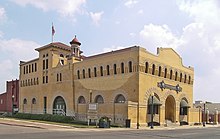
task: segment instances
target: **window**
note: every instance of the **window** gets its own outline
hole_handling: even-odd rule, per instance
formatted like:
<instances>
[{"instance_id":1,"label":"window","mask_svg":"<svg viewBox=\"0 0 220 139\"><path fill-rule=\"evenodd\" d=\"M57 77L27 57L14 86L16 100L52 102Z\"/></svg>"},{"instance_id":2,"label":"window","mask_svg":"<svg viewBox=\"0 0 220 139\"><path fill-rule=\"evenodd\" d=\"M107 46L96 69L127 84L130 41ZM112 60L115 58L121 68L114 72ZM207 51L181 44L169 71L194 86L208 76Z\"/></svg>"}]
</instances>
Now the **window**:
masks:
<instances>
[{"instance_id":1,"label":"window","mask_svg":"<svg viewBox=\"0 0 220 139\"><path fill-rule=\"evenodd\" d=\"M64 60L62 58L60 61L61 66L62 65L64 65Z\"/></svg>"},{"instance_id":2,"label":"window","mask_svg":"<svg viewBox=\"0 0 220 139\"><path fill-rule=\"evenodd\" d=\"M37 79L37 84L39 84L38 77Z\"/></svg>"},{"instance_id":3,"label":"window","mask_svg":"<svg viewBox=\"0 0 220 139\"><path fill-rule=\"evenodd\" d=\"M63 54L59 54L61 55L59 56L64 58L64 55Z\"/></svg>"},{"instance_id":4,"label":"window","mask_svg":"<svg viewBox=\"0 0 220 139\"><path fill-rule=\"evenodd\" d=\"M101 65L100 69L100 73L102 77L103 75L103 67Z\"/></svg>"},{"instance_id":5,"label":"window","mask_svg":"<svg viewBox=\"0 0 220 139\"><path fill-rule=\"evenodd\" d=\"M167 78L167 68L165 68L164 74L164 78Z\"/></svg>"},{"instance_id":6,"label":"window","mask_svg":"<svg viewBox=\"0 0 220 139\"><path fill-rule=\"evenodd\" d=\"M37 70L37 63L35 63L35 73Z\"/></svg>"},{"instance_id":7,"label":"window","mask_svg":"<svg viewBox=\"0 0 220 139\"><path fill-rule=\"evenodd\" d=\"M170 70L170 79L172 79L172 70Z\"/></svg>"},{"instance_id":8,"label":"window","mask_svg":"<svg viewBox=\"0 0 220 139\"><path fill-rule=\"evenodd\" d=\"M91 77L91 69L89 67L88 71L88 75L90 79Z\"/></svg>"},{"instance_id":9,"label":"window","mask_svg":"<svg viewBox=\"0 0 220 139\"><path fill-rule=\"evenodd\" d=\"M23 68L23 74L25 74L25 65Z\"/></svg>"},{"instance_id":10,"label":"window","mask_svg":"<svg viewBox=\"0 0 220 139\"><path fill-rule=\"evenodd\" d=\"M27 104L27 100L26 97L23 101L23 104Z\"/></svg>"},{"instance_id":11,"label":"window","mask_svg":"<svg viewBox=\"0 0 220 139\"><path fill-rule=\"evenodd\" d=\"M186 78L187 78L185 73L184 79L184 83L186 83Z\"/></svg>"},{"instance_id":12,"label":"window","mask_svg":"<svg viewBox=\"0 0 220 139\"><path fill-rule=\"evenodd\" d=\"M43 76L43 85L45 82L45 76Z\"/></svg>"},{"instance_id":13,"label":"window","mask_svg":"<svg viewBox=\"0 0 220 139\"><path fill-rule=\"evenodd\" d=\"M159 66L159 69L158 76L161 76L161 66Z\"/></svg>"},{"instance_id":14,"label":"window","mask_svg":"<svg viewBox=\"0 0 220 139\"><path fill-rule=\"evenodd\" d=\"M180 82L182 82L182 73L180 73Z\"/></svg>"},{"instance_id":15,"label":"window","mask_svg":"<svg viewBox=\"0 0 220 139\"><path fill-rule=\"evenodd\" d=\"M34 64L32 64L32 72L34 72Z\"/></svg>"},{"instance_id":16,"label":"window","mask_svg":"<svg viewBox=\"0 0 220 139\"><path fill-rule=\"evenodd\" d=\"M31 73L31 65L29 65L29 73Z\"/></svg>"},{"instance_id":17,"label":"window","mask_svg":"<svg viewBox=\"0 0 220 139\"><path fill-rule=\"evenodd\" d=\"M43 60L43 71L45 68L45 60Z\"/></svg>"},{"instance_id":18,"label":"window","mask_svg":"<svg viewBox=\"0 0 220 139\"><path fill-rule=\"evenodd\" d=\"M97 77L97 70L95 66L94 69L94 77Z\"/></svg>"},{"instance_id":19,"label":"window","mask_svg":"<svg viewBox=\"0 0 220 139\"><path fill-rule=\"evenodd\" d=\"M132 61L129 61L129 72L132 72Z\"/></svg>"},{"instance_id":20,"label":"window","mask_svg":"<svg viewBox=\"0 0 220 139\"><path fill-rule=\"evenodd\" d=\"M60 81L62 81L62 73L60 73Z\"/></svg>"},{"instance_id":21,"label":"window","mask_svg":"<svg viewBox=\"0 0 220 139\"><path fill-rule=\"evenodd\" d=\"M145 64L145 73L149 73L148 72L149 65L147 61Z\"/></svg>"},{"instance_id":22,"label":"window","mask_svg":"<svg viewBox=\"0 0 220 139\"><path fill-rule=\"evenodd\" d=\"M34 97L32 100L32 104L36 104L36 99Z\"/></svg>"},{"instance_id":23,"label":"window","mask_svg":"<svg viewBox=\"0 0 220 139\"><path fill-rule=\"evenodd\" d=\"M33 85L32 78L31 80L31 85Z\"/></svg>"},{"instance_id":24,"label":"window","mask_svg":"<svg viewBox=\"0 0 220 139\"><path fill-rule=\"evenodd\" d=\"M188 84L192 83L191 82L191 76L189 76Z\"/></svg>"},{"instance_id":25,"label":"window","mask_svg":"<svg viewBox=\"0 0 220 139\"><path fill-rule=\"evenodd\" d=\"M57 83L59 80L59 74L57 72Z\"/></svg>"},{"instance_id":26,"label":"window","mask_svg":"<svg viewBox=\"0 0 220 139\"><path fill-rule=\"evenodd\" d=\"M121 66L121 72L123 75L124 71L124 63L122 61Z\"/></svg>"},{"instance_id":27,"label":"window","mask_svg":"<svg viewBox=\"0 0 220 139\"><path fill-rule=\"evenodd\" d=\"M114 64L114 74L117 74L117 66L118 65Z\"/></svg>"},{"instance_id":28,"label":"window","mask_svg":"<svg viewBox=\"0 0 220 139\"><path fill-rule=\"evenodd\" d=\"M155 65L153 63L152 68L152 75L155 75Z\"/></svg>"},{"instance_id":29,"label":"window","mask_svg":"<svg viewBox=\"0 0 220 139\"><path fill-rule=\"evenodd\" d=\"M125 98L122 94L118 94L120 95L117 95L115 99L115 103L125 103Z\"/></svg>"},{"instance_id":30,"label":"window","mask_svg":"<svg viewBox=\"0 0 220 139\"><path fill-rule=\"evenodd\" d=\"M99 96L96 96L95 101L95 103L100 103L98 104L103 103L104 103L104 100L102 96L101 95L97 95Z\"/></svg>"},{"instance_id":31,"label":"window","mask_svg":"<svg viewBox=\"0 0 220 139\"><path fill-rule=\"evenodd\" d=\"M107 67L107 75L110 75L110 68L108 64Z\"/></svg>"},{"instance_id":32,"label":"window","mask_svg":"<svg viewBox=\"0 0 220 139\"><path fill-rule=\"evenodd\" d=\"M80 78L80 71L78 69L77 74L79 80Z\"/></svg>"},{"instance_id":33,"label":"window","mask_svg":"<svg viewBox=\"0 0 220 139\"><path fill-rule=\"evenodd\" d=\"M34 77L34 85L36 85L36 82Z\"/></svg>"},{"instance_id":34,"label":"window","mask_svg":"<svg viewBox=\"0 0 220 139\"><path fill-rule=\"evenodd\" d=\"M28 72L28 64L26 67L26 75Z\"/></svg>"},{"instance_id":35,"label":"window","mask_svg":"<svg viewBox=\"0 0 220 139\"><path fill-rule=\"evenodd\" d=\"M78 99L78 103L81 104L85 104L86 102L84 97L82 96L81 95Z\"/></svg>"},{"instance_id":36,"label":"window","mask_svg":"<svg viewBox=\"0 0 220 139\"><path fill-rule=\"evenodd\" d=\"M46 59L46 69L48 69L48 59Z\"/></svg>"},{"instance_id":37,"label":"window","mask_svg":"<svg viewBox=\"0 0 220 139\"><path fill-rule=\"evenodd\" d=\"M85 70L83 68L83 79L85 79Z\"/></svg>"},{"instance_id":38,"label":"window","mask_svg":"<svg viewBox=\"0 0 220 139\"><path fill-rule=\"evenodd\" d=\"M178 74L179 73L175 72L175 81L177 81Z\"/></svg>"}]
</instances>

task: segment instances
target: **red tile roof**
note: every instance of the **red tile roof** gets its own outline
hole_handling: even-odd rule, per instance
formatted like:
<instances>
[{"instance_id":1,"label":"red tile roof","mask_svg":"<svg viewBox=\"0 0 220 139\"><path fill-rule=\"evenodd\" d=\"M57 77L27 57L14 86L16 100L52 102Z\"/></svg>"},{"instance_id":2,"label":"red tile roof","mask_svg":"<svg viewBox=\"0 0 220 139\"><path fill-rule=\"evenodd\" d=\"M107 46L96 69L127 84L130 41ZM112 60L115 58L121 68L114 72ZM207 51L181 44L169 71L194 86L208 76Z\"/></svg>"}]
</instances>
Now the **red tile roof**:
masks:
<instances>
[{"instance_id":1,"label":"red tile roof","mask_svg":"<svg viewBox=\"0 0 220 139\"><path fill-rule=\"evenodd\" d=\"M71 44L76 44L81 45L81 44L76 37L76 34L75 37L70 43Z\"/></svg>"}]
</instances>

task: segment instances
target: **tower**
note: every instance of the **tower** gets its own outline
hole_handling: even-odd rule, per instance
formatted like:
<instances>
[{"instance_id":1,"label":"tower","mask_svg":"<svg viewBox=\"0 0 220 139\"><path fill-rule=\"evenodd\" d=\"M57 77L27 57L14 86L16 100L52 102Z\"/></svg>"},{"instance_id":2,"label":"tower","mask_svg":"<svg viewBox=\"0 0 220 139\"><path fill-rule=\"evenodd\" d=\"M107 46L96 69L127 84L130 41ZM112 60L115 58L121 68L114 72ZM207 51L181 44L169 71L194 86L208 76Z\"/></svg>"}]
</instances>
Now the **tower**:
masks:
<instances>
[{"instance_id":1,"label":"tower","mask_svg":"<svg viewBox=\"0 0 220 139\"><path fill-rule=\"evenodd\" d=\"M80 51L80 46L81 44L76 37L76 34L75 37L70 43L71 45L71 54L72 56L80 58L82 51Z\"/></svg>"}]
</instances>

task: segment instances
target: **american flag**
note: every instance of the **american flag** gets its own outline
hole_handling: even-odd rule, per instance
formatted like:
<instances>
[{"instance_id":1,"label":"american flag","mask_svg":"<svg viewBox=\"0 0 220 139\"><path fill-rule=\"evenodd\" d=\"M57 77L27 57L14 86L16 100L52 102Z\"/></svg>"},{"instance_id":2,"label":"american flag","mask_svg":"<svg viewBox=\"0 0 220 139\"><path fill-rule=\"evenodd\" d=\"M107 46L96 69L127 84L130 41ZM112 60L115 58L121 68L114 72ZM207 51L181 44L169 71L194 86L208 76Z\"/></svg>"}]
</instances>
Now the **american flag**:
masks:
<instances>
[{"instance_id":1,"label":"american flag","mask_svg":"<svg viewBox=\"0 0 220 139\"><path fill-rule=\"evenodd\" d=\"M52 25L52 36L54 36L55 32L55 30L53 24Z\"/></svg>"}]
</instances>

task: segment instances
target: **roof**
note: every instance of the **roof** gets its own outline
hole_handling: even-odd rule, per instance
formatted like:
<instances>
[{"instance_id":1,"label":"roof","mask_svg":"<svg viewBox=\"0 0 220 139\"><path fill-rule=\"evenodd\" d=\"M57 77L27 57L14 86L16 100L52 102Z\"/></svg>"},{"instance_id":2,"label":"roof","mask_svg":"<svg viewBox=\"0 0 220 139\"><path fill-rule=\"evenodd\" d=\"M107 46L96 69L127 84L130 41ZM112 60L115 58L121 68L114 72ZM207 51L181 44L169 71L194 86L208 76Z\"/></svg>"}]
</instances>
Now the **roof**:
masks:
<instances>
[{"instance_id":1,"label":"roof","mask_svg":"<svg viewBox=\"0 0 220 139\"><path fill-rule=\"evenodd\" d=\"M76 34L74 38L70 43L71 44L78 44L80 47L81 44L76 37Z\"/></svg>"},{"instance_id":2,"label":"roof","mask_svg":"<svg viewBox=\"0 0 220 139\"><path fill-rule=\"evenodd\" d=\"M51 47L59 48L64 50L71 51L71 47L67 45L60 42L54 42L49 44L48 44L44 46L37 48L34 50L38 51Z\"/></svg>"}]
</instances>

